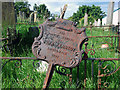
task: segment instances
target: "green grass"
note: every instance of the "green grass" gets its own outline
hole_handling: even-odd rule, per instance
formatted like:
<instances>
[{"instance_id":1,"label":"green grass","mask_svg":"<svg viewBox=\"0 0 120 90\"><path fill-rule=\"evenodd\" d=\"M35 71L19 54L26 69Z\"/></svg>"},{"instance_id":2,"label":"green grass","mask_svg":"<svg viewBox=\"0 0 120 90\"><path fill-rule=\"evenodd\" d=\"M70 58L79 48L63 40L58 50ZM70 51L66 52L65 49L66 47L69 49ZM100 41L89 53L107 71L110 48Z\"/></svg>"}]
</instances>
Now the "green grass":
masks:
<instances>
[{"instance_id":1,"label":"green grass","mask_svg":"<svg viewBox=\"0 0 120 90\"><path fill-rule=\"evenodd\" d=\"M16 61L12 61L6 64L2 71L2 88L42 88L43 84L46 74L46 72L42 73L36 71L36 68L32 67L34 66L32 65L34 60L22 60L22 65L20 68L16 68L14 64L16 63ZM18 32L18 29L20 34L19 42L15 44L13 49L14 55L12 56L21 57L34 57L34 54L33 56L31 48L33 41L30 39L32 39L28 33L28 28L32 26L30 25L17 25L16 27ZM90 55L90 52L88 53L88 57L93 58L118 58L117 47L116 48L118 40L115 41L115 38L113 38L113 45L112 47L109 43L109 50L107 49L102 49L100 48L101 44L105 44L106 42L104 41L109 41L112 39L108 38L90 38L88 42L88 49L95 49L95 53L94 55ZM72 75L73 77L71 87L69 84L69 79L67 76L59 75L58 73L54 72L49 88L62 88L61 84L64 80L65 84L66 85L62 87L66 88L79 88L77 87L76 87L77 75L77 68L74 68L72 72L73 73ZM86 88L97 88L98 72L98 67L99 61L94 61L94 80L92 80L91 75L91 62L89 59L87 62L87 75ZM119 71L114 74L110 76L101 78L102 80L102 88L104 88L103 82L110 82L110 84L108 88L119 88L120 86L120 71ZM93 28L92 31L92 36L95 36L100 35L98 36L107 35L116 35L112 32L106 31L104 31L100 28ZM79 86L80 88L84 88L84 78L85 74L84 69L84 60L80 63L79 68L80 66L80 71L79 75L80 79ZM111 64L112 68L114 68L114 64L112 62L108 61L103 64L103 67L108 64ZM4 52L3 51L2 56L6 57L10 57L11 56L10 53L6 53ZM90 30L88 29L86 30L87 36L90 36ZM117 61L115 61L115 62L118 68L119 65L119 62ZM5 63L6 61L7 60L2 60L2 63ZM85 47L83 44L83 49L84 51ZM109 65L107 69L111 69ZM103 69L102 71L101 69L101 73L104 73ZM38 24L43 23L43 21L42 21ZM66 70L69 71L69 69ZM36 25L31 25L34 26Z\"/></svg>"}]
</instances>

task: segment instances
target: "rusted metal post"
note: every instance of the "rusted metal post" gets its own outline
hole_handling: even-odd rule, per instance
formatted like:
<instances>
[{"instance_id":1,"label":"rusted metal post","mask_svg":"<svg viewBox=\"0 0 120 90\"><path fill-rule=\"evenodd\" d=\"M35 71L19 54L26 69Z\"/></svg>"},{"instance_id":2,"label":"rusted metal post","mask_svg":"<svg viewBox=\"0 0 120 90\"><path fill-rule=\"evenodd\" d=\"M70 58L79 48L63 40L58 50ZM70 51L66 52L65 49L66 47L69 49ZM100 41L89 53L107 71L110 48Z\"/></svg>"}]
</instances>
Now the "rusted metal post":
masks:
<instances>
[{"instance_id":1,"label":"rusted metal post","mask_svg":"<svg viewBox=\"0 0 120 90\"><path fill-rule=\"evenodd\" d=\"M92 60L92 65L91 63L92 67L91 65L92 74L91 72L92 80L93 82L91 83L94 83L93 79L94 81L94 60Z\"/></svg>"},{"instance_id":2,"label":"rusted metal post","mask_svg":"<svg viewBox=\"0 0 120 90\"><path fill-rule=\"evenodd\" d=\"M64 7L60 16L60 18L64 19L62 18L64 17L67 7L67 5L68 4L64 5Z\"/></svg>"},{"instance_id":3,"label":"rusted metal post","mask_svg":"<svg viewBox=\"0 0 120 90\"><path fill-rule=\"evenodd\" d=\"M76 84L78 87L79 81L79 64L77 67L77 80Z\"/></svg>"},{"instance_id":4,"label":"rusted metal post","mask_svg":"<svg viewBox=\"0 0 120 90\"><path fill-rule=\"evenodd\" d=\"M115 38L114 43L114 51L116 48L116 37L113 38Z\"/></svg>"},{"instance_id":5,"label":"rusted metal post","mask_svg":"<svg viewBox=\"0 0 120 90\"><path fill-rule=\"evenodd\" d=\"M86 77L87 71L87 67L86 63L87 65L87 60L84 61L85 69L84 67L85 72L84 81L84 85L86 88Z\"/></svg>"},{"instance_id":6,"label":"rusted metal post","mask_svg":"<svg viewBox=\"0 0 120 90\"><path fill-rule=\"evenodd\" d=\"M48 70L47 71L45 81L44 79L43 89L47 89L49 87L50 81L51 81L54 70L55 66L53 64L49 64Z\"/></svg>"},{"instance_id":7,"label":"rusted metal post","mask_svg":"<svg viewBox=\"0 0 120 90\"><path fill-rule=\"evenodd\" d=\"M113 37L111 37L111 47L113 47Z\"/></svg>"},{"instance_id":8,"label":"rusted metal post","mask_svg":"<svg viewBox=\"0 0 120 90\"><path fill-rule=\"evenodd\" d=\"M87 48L88 42L85 42L85 59L84 63L85 67L84 68L85 72L84 81L84 85L86 88L86 80L87 68L87 58L86 60L87 56L86 53L87 55Z\"/></svg>"},{"instance_id":9,"label":"rusted metal post","mask_svg":"<svg viewBox=\"0 0 120 90\"><path fill-rule=\"evenodd\" d=\"M101 79L100 75L101 71L100 72L101 61L99 59L98 70L98 90L101 88Z\"/></svg>"},{"instance_id":10,"label":"rusted metal post","mask_svg":"<svg viewBox=\"0 0 120 90\"><path fill-rule=\"evenodd\" d=\"M70 70L69 81L70 87L72 83L72 68L70 68Z\"/></svg>"}]
</instances>

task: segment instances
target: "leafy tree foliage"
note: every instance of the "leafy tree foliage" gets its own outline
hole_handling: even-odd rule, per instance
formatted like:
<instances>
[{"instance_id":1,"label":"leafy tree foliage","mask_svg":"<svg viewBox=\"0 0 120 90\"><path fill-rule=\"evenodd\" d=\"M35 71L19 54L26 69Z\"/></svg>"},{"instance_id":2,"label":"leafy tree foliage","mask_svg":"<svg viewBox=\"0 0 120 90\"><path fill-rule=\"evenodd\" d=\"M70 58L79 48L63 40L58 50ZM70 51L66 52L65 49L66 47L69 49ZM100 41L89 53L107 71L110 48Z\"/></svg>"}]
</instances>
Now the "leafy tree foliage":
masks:
<instances>
[{"instance_id":1,"label":"leafy tree foliage","mask_svg":"<svg viewBox=\"0 0 120 90\"><path fill-rule=\"evenodd\" d=\"M76 13L73 13L72 17L69 18L69 20L71 20L75 22L79 22L80 19L84 17L85 13L89 14L88 15L88 16L92 16L95 20L100 19L101 19L105 16L105 12L103 12L99 6L91 5L93 6L82 5L84 6L79 6L79 7Z\"/></svg>"},{"instance_id":2,"label":"leafy tree foliage","mask_svg":"<svg viewBox=\"0 0 120 90\"><path fill-rule=\"evenodd\" d=\"M17 14L19 14L19 11L25 12L27 17L28 17L30 12L30 8L28 8L32 5L28 4L28 1L24 0L23 2L15 2L15 4L14 4Z\"/></svg>"},{"instance_id":3,"label":"leafy tree foliage","mask_svg":"<svg viewBox=\"0 0 120 90\"><path fill-rule=\"evenodd\" d=\"M41 18L45 17L46 18L50 16L50 11L48 10L46 5L44 4L40 4L38 7L37 4L34 4L33 9L37 11L38 13L38 18Z\"/></svg>"}]
</instances>

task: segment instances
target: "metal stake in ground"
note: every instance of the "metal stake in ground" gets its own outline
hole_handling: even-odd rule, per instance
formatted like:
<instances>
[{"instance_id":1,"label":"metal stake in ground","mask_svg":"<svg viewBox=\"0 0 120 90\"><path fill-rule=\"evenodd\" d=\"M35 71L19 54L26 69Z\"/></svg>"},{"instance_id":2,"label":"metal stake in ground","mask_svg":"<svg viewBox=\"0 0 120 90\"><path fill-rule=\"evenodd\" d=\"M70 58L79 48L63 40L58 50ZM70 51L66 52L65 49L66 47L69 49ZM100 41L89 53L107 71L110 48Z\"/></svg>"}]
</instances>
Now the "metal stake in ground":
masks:
<instances>
[{"instance_id":1,"label":"metal stake in ground","mask_svg":"<svg viewBox=\"0 0 120 90\"><path fill-rule=\"evenodd\" d=\"M64 16L67 8L67 4L66 4L63 9L61 13L60 18L62 18L62 20Z\"/></svg>"},{"instance_id":2,"label":"metal stake in ground","mask_svg":"<svg viewBox=\"0 0 120 90\"><path fill-rule=\"evenodd\" d=\"M55 66L54 64L49 64L48 70L47 71L45 81L44 79L43 89L45 89L49 87L50 81L51 81L54 70Z\"/></svg>"}]
</instances>

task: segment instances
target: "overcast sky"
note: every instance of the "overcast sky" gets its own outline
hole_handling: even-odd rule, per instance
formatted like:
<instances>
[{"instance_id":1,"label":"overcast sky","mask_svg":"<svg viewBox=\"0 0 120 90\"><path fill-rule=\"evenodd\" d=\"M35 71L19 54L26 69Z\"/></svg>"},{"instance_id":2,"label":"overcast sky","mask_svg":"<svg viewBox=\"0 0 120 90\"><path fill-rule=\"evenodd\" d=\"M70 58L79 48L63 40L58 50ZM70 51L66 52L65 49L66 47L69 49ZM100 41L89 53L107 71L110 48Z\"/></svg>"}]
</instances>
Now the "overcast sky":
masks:
<instances>
[{"instance_id":1,"label":"overcast sky","mask_svg":"<svg viewBox=\"0 0 120 90\"><path fill-rule=\"evenodd\" d=\"M89 5L89 6L93 5L93 4L101 7L102 11L106 12L107 15L107 13L108 5L111 0L28 0L28 1L31 5L30 9L33 10L33 6L36 2L37 5L41 4L45 4L51 13L60 14L60 8L63 8L66 3L68 6L67 10L65 14L65 18L67 18L73 15L73 13L77 11L79 6L85 5ZM114 9L115 11L118 7L118 3L120 0L112 0L115 2Z\"/></svg>"}]
</instances>

